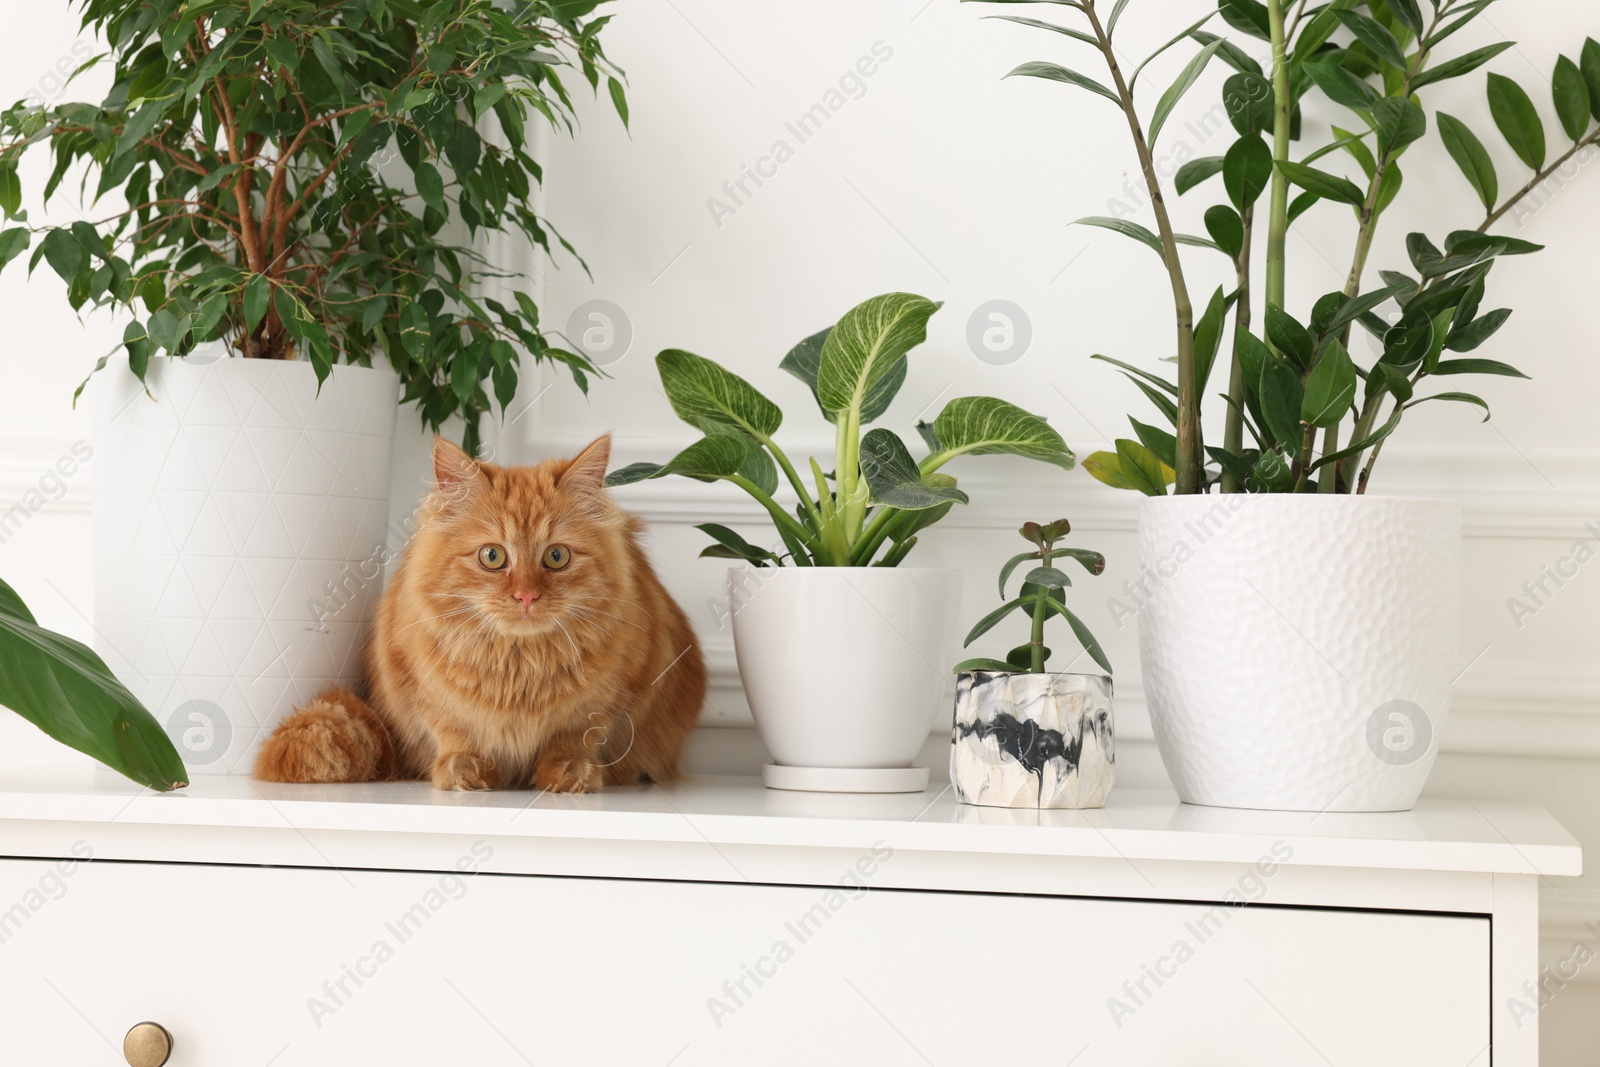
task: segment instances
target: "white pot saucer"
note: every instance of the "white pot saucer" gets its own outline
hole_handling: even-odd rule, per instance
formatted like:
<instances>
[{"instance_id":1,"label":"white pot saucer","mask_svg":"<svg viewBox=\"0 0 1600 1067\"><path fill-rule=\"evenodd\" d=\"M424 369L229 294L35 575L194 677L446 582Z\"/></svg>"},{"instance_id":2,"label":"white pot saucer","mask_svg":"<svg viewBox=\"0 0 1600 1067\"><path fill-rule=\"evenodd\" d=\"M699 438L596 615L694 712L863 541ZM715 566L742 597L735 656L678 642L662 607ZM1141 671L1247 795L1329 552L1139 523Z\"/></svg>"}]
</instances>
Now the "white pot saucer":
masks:
<instances>
[{"instance_id":1,"label":"white pot saucer","mask_svg":"<svg viewBox=\"0 0 1600 1067\"><path fill-rule=\"evenodd\" d=\"M763 780L767 788L798 791L852 793L907 793L922 792L927 786L930 771L925 767L877 768L825 768L788 766L770 763L763 767Z\"/></svg>"}]
</instances>

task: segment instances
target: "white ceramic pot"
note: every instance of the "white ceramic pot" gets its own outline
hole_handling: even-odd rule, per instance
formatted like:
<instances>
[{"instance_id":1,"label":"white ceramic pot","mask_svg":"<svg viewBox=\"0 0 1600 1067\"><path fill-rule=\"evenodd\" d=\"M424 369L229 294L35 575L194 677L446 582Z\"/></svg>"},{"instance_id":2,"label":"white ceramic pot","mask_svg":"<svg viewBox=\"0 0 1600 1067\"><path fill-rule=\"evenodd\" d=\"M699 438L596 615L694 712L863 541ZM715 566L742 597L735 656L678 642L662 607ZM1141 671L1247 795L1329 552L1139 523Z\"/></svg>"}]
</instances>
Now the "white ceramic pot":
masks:
<instances>
[{"instance_id":1,"label":"white ceramic pot","mask_svg":"<svg viewBox=\"0 0 1600 1067\"><path fill-rule=\"evenodd\" d=\"M1229 495L1146 499L1140 506L1141 575L1136 585L1143 683L1157 744L1179 797L1191 803L1286 810L1405 811L1413 805L1430 771L1446 717L1450 685L1459 666L1460 512L1455 505L1431 500L1354 496Z\"/></svg>"},{"instance_id":2,"label":"white ceramic pot","mask_svg":"<svg viewBox=\"0 0 1600 1067\"><path fill-rule=\"evenodd\" d=\"M735 647L743 687L761 737L780 767L825 770L910 768L931 732L950 678L961 592L960 571L907 568L758 568L739 566L728 570L728 589Z\"/></svg>"},{"instance_id":3,"label":"white ceramic pot","mask_svg":"<svg viewBox=\"0 0 1600 1067\"><path fill-rule=\"evenodd\" d=\"M214 350L181 359L153 358L143 387L123 361L107 366L93 381L95 460L93 510L95 647L110 667L168 728L191 772L247 771L261 733L324 686L358 679L363 621L381 583L387 545L391 450L399 381L391 370L337 365L320 388L308 363L223 358Z\"/></svg>"},{"instance_id":4,"label":"white ceramic pot","mask_svg":"<svg viewBox=\"0 0 1600 1067\"><path fill-rule=\"evenodd\" d=\"M1114 782L1114 751L1111 676L1105 675L967 671L958 673L951 744L950 776L958 801L983 806L1045 809L1102 807Z\"/></svg>"}]
</instances>

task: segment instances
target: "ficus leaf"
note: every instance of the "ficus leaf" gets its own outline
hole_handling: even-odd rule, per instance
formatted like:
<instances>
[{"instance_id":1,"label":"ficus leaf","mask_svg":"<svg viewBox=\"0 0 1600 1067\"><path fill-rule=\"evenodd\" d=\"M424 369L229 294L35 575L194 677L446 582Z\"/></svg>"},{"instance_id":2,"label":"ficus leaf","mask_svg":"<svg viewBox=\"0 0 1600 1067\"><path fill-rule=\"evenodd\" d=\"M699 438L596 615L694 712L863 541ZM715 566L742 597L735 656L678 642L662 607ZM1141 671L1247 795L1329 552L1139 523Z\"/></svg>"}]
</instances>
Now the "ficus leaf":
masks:
<instances>
[{"instance_id":1,"label":"ficus leaf","mask_svg":"<svg viewBox=\"0 0 1600 1067\"><path fill-rule=\"evenodd\" d=\"M443 215L448 215L444 194L444 186L443 181L437 169L431 162L420 162L414 172L414 179L418 194L427 205Z\"/></svg>"},{"instance_id":2,"label":"ficus leaf","mask_svg":"<svg viewBox=\"0 0 1600 1067\"><path fill-rule=\"evenodd\" d=\"M253 333L266 315L272 290L269 278L263 274L255 274L245 285L243 295L243 308L245 316L246 333Z\"/></svg>"}]
</instances>

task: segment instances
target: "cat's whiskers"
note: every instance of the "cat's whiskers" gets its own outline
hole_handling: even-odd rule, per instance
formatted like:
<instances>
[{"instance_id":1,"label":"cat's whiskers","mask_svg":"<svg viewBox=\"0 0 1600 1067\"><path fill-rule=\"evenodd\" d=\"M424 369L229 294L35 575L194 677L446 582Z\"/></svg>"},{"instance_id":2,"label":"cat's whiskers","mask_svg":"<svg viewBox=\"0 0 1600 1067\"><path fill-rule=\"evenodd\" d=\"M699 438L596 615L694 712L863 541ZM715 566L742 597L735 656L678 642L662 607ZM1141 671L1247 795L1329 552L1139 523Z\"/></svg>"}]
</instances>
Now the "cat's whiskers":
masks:
<instances>
[{"instance_id":1,"label":"cat's whiskers","mask_svg":"<svg viewBox=\"0 0 1600 1067\"><path fill-rule=\"evenodd\" d=\"M585 599L594 600L605 600L616 601L633 605L643 611L647 619L652 623L656 622L654 615L640 605L636 599L610 596L603 596L591 594Z\"/></svg>"},{"instance_id":2,"label":"cat's whiskers","mask_svg":"<svg viewBox=\"0 0 1600 1067\"><path fill-rule=\"evenodd\" d=\"M569 642L575 657L579 660L581 665L582 655L577 645L570 632L561 620L555 616L551 616L551 620L560 628Z\"/></svg>"},{"instance_id":3,"label":"cat's whiskers","mask_svg":"<svg viewBox=\"0 0 1600 1067\"><path fill-rule=\"evenodd\" d=\"M436 615L424 617L416 620L397 630L393 636L398 636L413 627L426 622L430 622L465 614L475 611L475 607L470 605Z\"/></svg>"},{"instance_id":4,"label":"cat's whiskers","mask_svg":"<svg viewBox=\"0 0 1600 1067\"><path fill-rule=\"evenodd\" d=\"M649 632L646 628L620 615L600 609L584 603L569 605L568 610L574 612L596 613L616 620L626 625L632 626L642 632ZM605 598L609 599L619 599L617 598Z\"/></svg>"}]
</instances>

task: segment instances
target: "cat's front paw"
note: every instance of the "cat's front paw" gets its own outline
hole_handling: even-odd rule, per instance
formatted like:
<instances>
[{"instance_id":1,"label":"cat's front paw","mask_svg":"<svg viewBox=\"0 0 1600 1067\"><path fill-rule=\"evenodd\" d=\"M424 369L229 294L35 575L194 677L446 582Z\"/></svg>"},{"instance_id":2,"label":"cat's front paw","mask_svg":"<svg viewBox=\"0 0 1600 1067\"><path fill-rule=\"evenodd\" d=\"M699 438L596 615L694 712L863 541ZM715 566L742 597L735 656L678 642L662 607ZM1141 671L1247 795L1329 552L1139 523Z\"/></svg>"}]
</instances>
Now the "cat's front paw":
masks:
<instances>
[{"instance_id":1,"label":"cat's front paw","mask_svg":"<svg viewBox=\"0 0 1600 1067\"><path fill-rule=\"evenodd\" d=\"M498 783L498 772L490 759L470 753L456 752L442 755L435 761L432 772L432 783L436 789L455 791L477 791L494 789Z\"/></svg>"},{"instance_id":2,"label":"cat's front paw","mask_svg":"<svg viewBox=\"0 0 1600 1067\"><path fill-rule=\"evenodd\" d=\"M569 793L583 793L599 791L603 783L602 769L588 759L580 757L552 757L540 759L536 765L533 784L538 789L550 792Z\"/></svg>"}]
</instances>

